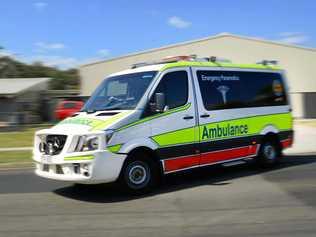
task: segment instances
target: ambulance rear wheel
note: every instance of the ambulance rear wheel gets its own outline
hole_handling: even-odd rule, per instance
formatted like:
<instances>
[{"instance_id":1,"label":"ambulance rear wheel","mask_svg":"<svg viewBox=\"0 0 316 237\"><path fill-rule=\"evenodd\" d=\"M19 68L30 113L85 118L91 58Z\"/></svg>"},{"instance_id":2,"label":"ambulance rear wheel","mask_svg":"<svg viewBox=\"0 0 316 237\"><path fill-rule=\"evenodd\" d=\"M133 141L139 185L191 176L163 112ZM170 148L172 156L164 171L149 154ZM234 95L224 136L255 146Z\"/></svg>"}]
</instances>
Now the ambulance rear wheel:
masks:
<instances>
[{"instance_id":1,"label":"ambulance rear wheel","mask_svg":"<svg viewBox=\"0 0 316 237\"><path fill-rule=\"evenodd\" d=\"M274 140L270 139L266 140L261 144L259 152L257 159L257 163L260 167L267 168L272 167L278 164L280 160L282 153L277 141L273 139Z\"/></svg>"},{"instance_id":2,"label":"ambulance rear wheel","mask_svg":"<svg viewBox=\"0 0 316 237\"><path fill-rule=\"evenodd\" d=\"M157 170L153 161L151 161L152 157L149 157L144 154L138 153L128 157L123 167L120 178L120 182L126 191L136 194L140 194L148 192L152 190L156 183L157 179Z\"/></svg>"}]
</instances>

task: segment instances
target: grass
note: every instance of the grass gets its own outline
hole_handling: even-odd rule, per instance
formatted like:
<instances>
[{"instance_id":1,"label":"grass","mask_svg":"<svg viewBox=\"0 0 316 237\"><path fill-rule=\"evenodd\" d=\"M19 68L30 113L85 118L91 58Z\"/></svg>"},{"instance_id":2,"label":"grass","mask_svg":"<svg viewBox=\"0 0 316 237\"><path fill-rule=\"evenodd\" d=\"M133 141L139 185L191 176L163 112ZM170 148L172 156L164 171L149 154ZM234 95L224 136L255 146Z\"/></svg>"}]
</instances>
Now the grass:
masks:
<instances>
[{"instance_id":1,"label":"grass","mask_svg":"<svg viewBox=\"0 0 316 237\"><path fill-rule=\"evenodd\" d=\"M33 145L34 133L38 130L43 129L49 127L47 126L36 126L38 127L26 128L22 131L10 132L4 132L0 133L0 148L15 147L32 147Z\"/></svg>"},{"instance_id":2,"label":"grass","mask_svg":"<svg viewBox=\"0 0 316 237\"><path fill-rule=\"evenodd\" d=\"M3 167L8 167L13 168L11 167L31 166L32 162L31 156L32 158L32 152L30 151L7 151L5 152L0 152L0 168Z\"/></svg>"},{"instance_id":3,"label":"grass","mask_svg":"<svg viewBox=\"0 0 316 237\"><path fill-rule=\"evenodd\" d=\"M34 133L38 130L50 127L51 125L46 124L44 125L39 125L31 127L27 127L20 131L12 132L0 132L0 148L19 147L33 147ZM25 151L0 151L0 168L13 168L30 167L32 164L32 150L27 150Z\"/></svg>"},{"instance_id":4,"label":"grass","mask_svg":"<svg viewBox=\"0 0 316 237\"><path fill-rule=\"evenodd\" d=\"M38 130L46 128L51 125L40 125L34 127L24 128L23 130L14 132L0 132L0 148L28 147L32 147L33 145L34 133ZM32 167L32 150L27 150L25 151L0 151L0 168L11 168Z\"/></svg>"}]
</instances>

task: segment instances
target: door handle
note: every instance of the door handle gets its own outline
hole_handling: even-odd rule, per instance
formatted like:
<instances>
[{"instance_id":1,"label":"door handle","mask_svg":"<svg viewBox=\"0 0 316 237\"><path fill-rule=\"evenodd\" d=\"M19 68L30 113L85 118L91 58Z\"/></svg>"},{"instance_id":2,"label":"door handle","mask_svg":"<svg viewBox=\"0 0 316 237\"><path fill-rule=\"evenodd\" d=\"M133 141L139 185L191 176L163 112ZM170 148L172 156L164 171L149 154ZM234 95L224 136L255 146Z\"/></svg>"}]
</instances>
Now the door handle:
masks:
<instances>
[{"instance_id":1,"label":"door handle","mask_svg":"<svg viewBox=\"0 0 316 237\"><path fill-rule=\"evenodd\" d=\"M195 117L191 116L189 116L189 115L182 118L185 120L193 119Z\"/></svg>"},{"instance_id":2,"label":"door handle","mask_svg":"<svg viewBox=\"0 0 316 237\"><path fill-rule=\"evenodd\" d=\"M199 116L202 118L206 118L211 116L208 114L203 114Z\"/></svg>"}]
</instances>

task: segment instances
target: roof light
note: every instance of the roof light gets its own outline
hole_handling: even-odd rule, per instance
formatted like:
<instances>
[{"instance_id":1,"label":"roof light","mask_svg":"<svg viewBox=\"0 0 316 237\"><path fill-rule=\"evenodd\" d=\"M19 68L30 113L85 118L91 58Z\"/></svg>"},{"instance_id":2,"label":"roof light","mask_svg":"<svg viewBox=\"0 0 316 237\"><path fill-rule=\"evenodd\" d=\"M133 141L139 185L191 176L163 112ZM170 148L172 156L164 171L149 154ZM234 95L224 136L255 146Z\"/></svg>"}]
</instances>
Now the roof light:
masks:
<instances>
[{"instance_id":1,"label":"roof light","mask_svg":"<svg viewBox=\"0 0 316 237\"><path fill-rule=\"evenodd\" d=\"M214 56L198 58L197 55L193 54L191 55L184 55L172 56L168 56L164 58L159 61L144 62L138 63L132 65L132 69L134 69L140 67L151 65L155 65L160 64L170 63L182 61L197 62L206 62L221 63L219 62L226 63L231 63L231 60L225 59L226 58L221 58Z\"/></svg>"},{"instance_id":2,"label":"roof light","mask_svg":"<svg viewBox=\"0 0 316 237\"><path fill-rule=\"evenodd\" d=\"M196 57L196 55L181 55L179 56L169 56L162 59L163 62L170 62L185 61L193 61Z\"/></svg>"},{"instance_id":3,"label":"roof light","mask_svg":"<svg viewBox=\"0 0 316 237\"><path fill-rule=\"evenodd\" d=\"M133 69L140 67L151 65L161 64L168 63L176 62L181 61L196 61L197 59L197 55L181 55L179 56L168 56L164 58L159 61L143 62L134 64L130 67Z\"/></svg>"}]
</instances>

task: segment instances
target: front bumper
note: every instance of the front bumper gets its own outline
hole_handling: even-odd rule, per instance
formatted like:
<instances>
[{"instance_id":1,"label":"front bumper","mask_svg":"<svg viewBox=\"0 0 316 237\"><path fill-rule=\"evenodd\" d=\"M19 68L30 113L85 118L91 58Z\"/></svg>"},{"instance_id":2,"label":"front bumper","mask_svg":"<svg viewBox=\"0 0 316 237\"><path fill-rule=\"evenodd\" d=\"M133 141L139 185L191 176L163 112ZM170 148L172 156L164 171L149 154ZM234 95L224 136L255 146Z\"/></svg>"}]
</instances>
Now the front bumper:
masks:
<instances>
[{"instance_id":1,"label":"front bumper","mask_svg":"<svg viewBox=\"0 0 316 237\"><path fill-rule=\"evenodd\" d=\"M57 157L51 156L51 157L34 154L33 158L36 164L35 173L39 176L50 179L73 182L76 183L90 184L107 183L112 182L118 179L119 175L125 159L127 155L121 154L116 154L106 150L107 151L96 151L78 155L78 153L74 156L69 155L65 160L63 157Z\"/></svg>"}]
</instances>

